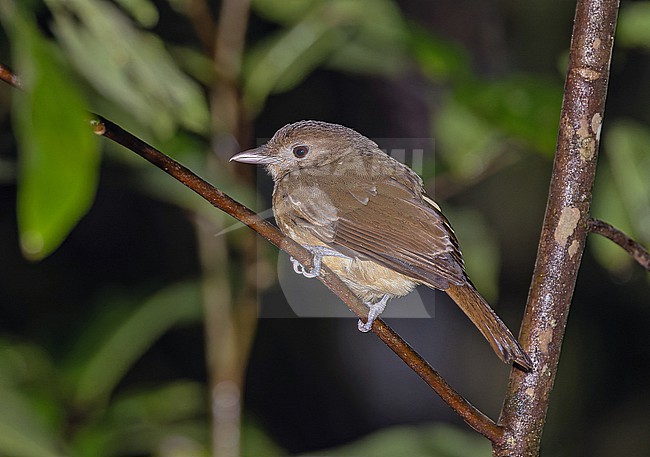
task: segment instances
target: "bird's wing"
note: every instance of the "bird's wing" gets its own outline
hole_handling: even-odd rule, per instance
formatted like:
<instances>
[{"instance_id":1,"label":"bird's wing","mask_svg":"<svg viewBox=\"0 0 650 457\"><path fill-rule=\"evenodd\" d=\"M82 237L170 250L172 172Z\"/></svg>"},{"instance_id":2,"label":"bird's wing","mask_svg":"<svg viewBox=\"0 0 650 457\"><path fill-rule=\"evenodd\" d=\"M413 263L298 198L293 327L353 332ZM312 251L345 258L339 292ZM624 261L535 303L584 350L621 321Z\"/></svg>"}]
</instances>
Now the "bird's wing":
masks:
<instances>
[{"instance_id":1,"label":"bird's wing","mask_svg":"<svg viewBox=\"0 0 650 457\"><path fill-rule=\"evenodd\" d=\"M340 180L320 176L312 180L303 175L298 183L293 182L292 191L288 196L294 222L323 242L349 256L372 260L393 270L440 289L447 289L450 284L464 285L467 280L463 270L463 262L456 238L447 220L427 197L418 194L394 179L371 180L360 178L342 184Z\"/></svg>"}]
</instances>

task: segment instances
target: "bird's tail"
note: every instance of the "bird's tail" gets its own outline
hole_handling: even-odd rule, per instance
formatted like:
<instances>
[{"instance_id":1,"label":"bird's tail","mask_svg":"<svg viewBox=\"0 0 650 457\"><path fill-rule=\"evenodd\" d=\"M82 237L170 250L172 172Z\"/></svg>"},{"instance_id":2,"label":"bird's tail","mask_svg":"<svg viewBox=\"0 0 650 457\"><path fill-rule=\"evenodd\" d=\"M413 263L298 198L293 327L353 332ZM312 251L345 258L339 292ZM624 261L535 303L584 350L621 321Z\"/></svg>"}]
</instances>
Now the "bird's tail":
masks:
<instances>
[{"instance_id":1,"label":"bird's tail","mask_svg":"<svg viewBox=\"0 0 650 457\"><path fill-rule=\"evenodd\" d=\"M497 355L507 364L514 363L526 371L531 371L532 363L529 357L506 326L481 296L469 280L465 285L460 286L452 285L445 291L456 303L471 320L487 340Z\"/></svg>"}]
</instances>

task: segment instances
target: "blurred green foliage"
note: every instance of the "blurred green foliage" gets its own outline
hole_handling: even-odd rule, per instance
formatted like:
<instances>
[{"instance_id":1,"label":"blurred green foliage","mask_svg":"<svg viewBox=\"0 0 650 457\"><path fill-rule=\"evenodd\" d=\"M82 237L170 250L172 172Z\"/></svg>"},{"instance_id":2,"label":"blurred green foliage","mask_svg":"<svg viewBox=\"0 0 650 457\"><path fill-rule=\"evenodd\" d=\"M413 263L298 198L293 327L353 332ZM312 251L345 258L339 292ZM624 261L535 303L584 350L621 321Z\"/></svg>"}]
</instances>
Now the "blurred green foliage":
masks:
<instances>
[{"instance_id":1,"label":"blurred green foliage","mask_svg":"<svg viewBox=\"0 0 650 457\"><path fill-rule=\"evenodd\" d=\"M261 16L280 24L284 27L255 44L245 55L243 79L243 88L249 109L255 113L259 111L269 95L291 89L301 82L317 67L324 66L338 70L377 74L395 72L405 61L405 43L407 35L406 25L394 3L389 0L284 1L280 0L258 0L253 2L254 8Z\"/></svg>"},{"instance_id":2,"label":"blurred green foliage","mask_svg":"<svg viewBox=\"0 0 650 457\"><path fill-rule=\"evenodd\" d=\"M200 87L182 71L166 49L162 40L153 33L143 31L128 17L115 6L108 2L76 0L46 0L53 15L53 31L71 63L102 96L132 115L153 130L158 137L165 137L180 127L199 133L206 133L209 125L209 117L205 97ZM147 19L141 25L155 25L155 15L145 12L155 10L152 4L145 11L141 7L149 2L142 1L128 11L138 11L137 19L142 21L144 15Z\"/></svg>"},{"instance_id":3,"label":"blurred green foliage","mask_svg":"<svg viewBox=\"0 0 650 457\"><path fill-rule=\"evenodd\" d=\"M164 333L173 327L199 321L202 315L198 284L171 284L140 304L113 298L76 338L61 362L57 362L46 349L33 342L3 340L0 347L0 454L8 456L55 456L122 455L151 452L173 437L183 438L200 450L206 441L205 414L205 393L201 384L187 380L176 380L154 386L116 391L126 372ZM189 455L205 455L200 452Z\"/></svg>"},{"instance_id":4,"label":"blurred green foliage","mask_svg":"<svg viewBox=\"0 0 650 457\"><path fill-rule=\"evenodd\" d=\"M456 159L463 154L490 151L508 139L520 141L542 154L553 157L562 93L562 88L558 80L527 74L522 74L491 80L479 77L472 71L469 57L459 46L436 37L414 26L411 33L411 52L423 72L434 81L448 84L453 87L452 95L443 109L448 109L441 117L443 123L433 126L436 140L444 142L444 147L440 148L443 154L449 154L450 162L461 174L477 174L475 167L461 164L465 161ZM488 156L485 160L496 160ZM479 142L472 146L473 141Z\"/></svg>"},{"instance_id":5,"label":"blurred green foliage","mask_svg":"<svg viewBox=\"0 0 650 457\"><path fill-rule=\"evenodd\" d=\"M97 140L87 125L88 114L85 101L79 89L72 81L69 69L59 50L46 41L35 26L33 18L17 9L4 6L4 22L13 46L13 54L16 58L15 67L22 76L26 90L24 94L16 91L14 107L15 132L22 147L20 156L18 206L18 218L21 235L21 245L26 256L33 259L41 259L55 250L89 208L93 201L99 168L99 154Z\"/></svg>"},{"instance_id":6,"label":"blurred green foliage","mask_svg":"<svg viewBox=\"0 0 650 457\"><path fill-rule=\"evenodd\" d=\"M604 141L606 150L611 152L601 164L595 193L592 213L596 217L606 220L628 234L633 234L636 240L646 246L650 244L650 130L647 126L628 120L615 123L609 126ZM614 271L622 272L634 267L628 254L617 246L603 238L598 237L591 240L596 254L601 263Z\"/></svg>"},{"instance_id":7,"label":"blurred green foliage","mask_svg":"<svg viewBox=\"0 0 650 457\"><path fill-rule=\"evenodd\" d=\"M326 455L345 457L351 457L363 455L371 455L375 457L388 457L398 455L406 455L414 457L462 457L469 456L478 457L491 455L491 446L486 440L451 426L443 425L435 425L426 427L398 427L388 428L378 433L365 437L357 442L337 449L326 451Z\"/></svg>"},{"instance_id":8,"label":"blurred green foliage","mask_svg":"<svg viewBox=\"0 0 650 457\"><path fill-rule=\"evenodd\" d=\"M12 60L25 83L25 93L14 93L11 106L19 152L17 165L0 158L0 178L16 175L19 231L24 254L34 261L52 254L86 213L95 198L100 163L97 144L88 127L87 109L95 110L129 128L219 184L223 190L250 204L255 199L253 190L238 183L223 166L206 165L210 140L220 132L211 132L208 94L216 78L211 58L195 41L175 40L176 27L162 24L161 3L147 0L50 0L25 2L0 0L3 27L11 45ZM441 37L406 17L393 0L252 0L252 12L263 25L245 49L238 88L251 123L263 111L271 97L298 89L318 69L355 77L396 78L408 71L415 72L440 93L430 131L438 150L436 165L425 163L424 177L450 181L463 190L513 164L538 160L549 164L554 150L562 94L561 75L516 72L485 76L464 46ZM188 379L173 379L146 386L125 382L128 372L167 331L202 319L199 287L194 281L168 285L144 300L111 296L79 329L73 328L56 354L40 339L9 332L0 343L0 456L208 455L208 401L204 384ZM592 213L617 225L638 240L650 245L650 128L642 122L624 120L606 124ZM452 427L390 429L327 453L331 455L489 455L486 441ZM498 296L502 261L495 231L483 211L448 204L444 207L459 234L471 276L489 298ZM189 212L207 214L223 223L224 217L193 197L190 192L138 159L118 155L107 144L108 160L135 169L138 179L124 184ZM625 3L621 11L618 41L628 50L645 53L650 46L650 10L646 2ZM243 456L280 455L284 453L256 422L245 422ZM598 237L589 243L602 266L616 275L631 269L630 256ZM188 1L168 1L177 21Z\"/></svg>"},{"instance_id":9,"label":"blurred green foliage","mask_svg":"<svg viewBox=\"0 0 650 457\"><path fill-rule=\"evenodd\" d=\"M619 16L616 40L626 47L638 47L650 49L650 28L647 27L650 22L650 4L647 2L632 2L622 6Z\"/></svg>"}]
</instances>

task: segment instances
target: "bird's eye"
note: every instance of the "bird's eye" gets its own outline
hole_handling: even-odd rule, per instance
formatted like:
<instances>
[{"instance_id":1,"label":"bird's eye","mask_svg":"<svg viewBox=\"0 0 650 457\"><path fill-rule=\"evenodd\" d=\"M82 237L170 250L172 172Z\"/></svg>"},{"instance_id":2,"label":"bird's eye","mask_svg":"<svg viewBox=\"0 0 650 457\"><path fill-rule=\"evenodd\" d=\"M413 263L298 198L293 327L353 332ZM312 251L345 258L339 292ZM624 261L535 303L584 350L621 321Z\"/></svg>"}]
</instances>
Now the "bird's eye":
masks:
<instances>
[{"instance_id":1,"label":"bird's eye","mask_svg":"<svg viewBox=\"0 0 650 457\"><path fill-rule=\"evenodd\" d=\"M298 146L295 146L292 151L294 156L297 158L303 158L308 154L309 150L310 149L306 146L302 145Z\"/></svg>"}]
</instances>

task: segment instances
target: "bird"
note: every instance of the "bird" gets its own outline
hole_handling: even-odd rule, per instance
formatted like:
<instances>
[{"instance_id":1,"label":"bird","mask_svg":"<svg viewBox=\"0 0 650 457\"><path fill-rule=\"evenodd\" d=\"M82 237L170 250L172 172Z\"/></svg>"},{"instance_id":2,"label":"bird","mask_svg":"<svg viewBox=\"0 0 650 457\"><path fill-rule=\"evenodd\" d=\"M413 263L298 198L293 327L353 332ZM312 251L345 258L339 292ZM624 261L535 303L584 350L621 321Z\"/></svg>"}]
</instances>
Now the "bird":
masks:
<instances>
[{"instance_id":1,"label":"bird","mask_svg":"<svg viewBox=\"0 0 650 457\"><path fill-rule=\"evenodd\" d=\"M500 359L528 372L534 364L507 327L477 290L465 271L464 262L457 237L439 205L427 195L422 179L411 169L382 151L376 143L351 128L323 121L305 120L286 125L278 130L268 142L256 148L237 153L229 160L243 163L264 165L274 182L272 205L276 223L283 233L311 252L313 256L313 268L309 271L293 258L294 271L308 277L319 276L323 264L338 276L369 309L367 321L358 320L359 331L368 332L391 298L407 295L420 284L446 292L480 331Z\"/></svg>"}]
</instances>

